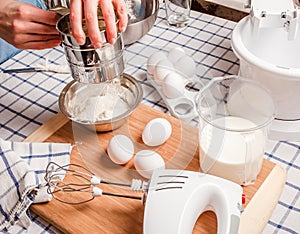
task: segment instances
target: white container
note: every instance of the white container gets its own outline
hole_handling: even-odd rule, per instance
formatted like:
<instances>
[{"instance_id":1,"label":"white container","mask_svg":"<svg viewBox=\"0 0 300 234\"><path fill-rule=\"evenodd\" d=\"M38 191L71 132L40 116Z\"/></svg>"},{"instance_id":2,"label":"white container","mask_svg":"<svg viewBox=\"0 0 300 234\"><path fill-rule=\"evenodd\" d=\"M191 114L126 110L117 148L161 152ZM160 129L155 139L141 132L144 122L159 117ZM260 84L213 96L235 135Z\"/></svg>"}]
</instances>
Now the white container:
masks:
<instances>
[{"instance_id":1,"label":"white container","mask_svg":"<svg viewBox=\"0 0 300 234\"><path fill-rule=\"evenodd\" d=\"M254 184L261 169L269 127L274 118L274 104L269 92L258 83L251 80L236 76L215 77L205 86L198 93L196 99L197 110L199 115L199 159L201 171L207 173L227 179L242 185ZM265 100L263 102L258 100Z\"/></svg>"},{"instance_id":2,"label":"white container","mask_svg":"<svg viewBox=\"0 0 300 234\"><path fill-rule=\"evenodd\" d=\"M250 78L258 81L268 89L269 89L275 102L277 109L275 120L271 127L271 138L283 140L300 140L300 108L299 104L300 96L300 31L299 28L293 40L289 40L286 28L274 27L275 28L262 27L257 31L253 29L253 25L251 20L251 16L247 16L237 24L233 31L231 41L232 49L240 61L240 66L239 75L246 78Z\"/></svg>"}]
</instances>

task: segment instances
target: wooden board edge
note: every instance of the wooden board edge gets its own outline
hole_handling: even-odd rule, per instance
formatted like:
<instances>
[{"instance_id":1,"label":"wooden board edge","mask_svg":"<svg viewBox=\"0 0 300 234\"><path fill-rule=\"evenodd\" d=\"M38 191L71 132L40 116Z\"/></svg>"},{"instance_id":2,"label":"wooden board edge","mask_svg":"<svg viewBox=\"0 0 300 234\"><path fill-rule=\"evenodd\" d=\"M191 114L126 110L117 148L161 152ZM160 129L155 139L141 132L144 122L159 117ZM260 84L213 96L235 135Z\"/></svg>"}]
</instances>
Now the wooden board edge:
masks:
<instances>
[{"instance_id":1,"label":"wooden board edge","mask_svg":"<svg viewBox=\"0 0 300 234\"><path fill-rule=\"evenodd\" d=\"M57 114L52 117L45 123L27 137L24 141L25 142L43 142L57 131L69 121L70 120L66 117L60 112L57 113Z\"/></svg>"},{"instance_id":2,"label":"wooden board edge","mask_svg":"<svg viewBox=\"0 0 300 234\"><path fill-rule=\"evenodd\" d=\"M239 234L261 234L271 216L277 204L283 189L285 183L287 178L287 174L285 169L279 165L275 165L270 173L253 197L241 215L240 219ZM257 214L266 214L263 216Z\"/></svg>"}]
</instances>

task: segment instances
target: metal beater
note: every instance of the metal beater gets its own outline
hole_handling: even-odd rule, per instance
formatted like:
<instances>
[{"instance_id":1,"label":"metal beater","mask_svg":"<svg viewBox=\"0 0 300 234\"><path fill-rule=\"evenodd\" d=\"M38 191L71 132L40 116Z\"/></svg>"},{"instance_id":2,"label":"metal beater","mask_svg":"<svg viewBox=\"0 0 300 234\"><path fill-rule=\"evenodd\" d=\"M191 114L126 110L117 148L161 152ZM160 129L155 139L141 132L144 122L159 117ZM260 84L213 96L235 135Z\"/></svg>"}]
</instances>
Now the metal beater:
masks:
<instances>
[{"instance_id":1,"label":"metal beater","mask_svg":"<svg viewBox=\"0 0 300 234\"><path fill-rule=\"evenodd\" d=\"M147 182L136 179L132 180L131 184L115 182L104 180L94 174L86 168L80 165L76 164L67 164L62 166L57 164L51 161L47 166L46 171L45 180L47 184L47 193L51 194L53 198L61 202L68 204L82 204L88 202L92 200L96 197L99 197L104 195L120 197L133 199L140 200L144 202L148 184ZM131 191L142 192L142 196L135 196L123 194L119 194L107 192L98 187L101 184L105 184L130 188ZM72 176L72 181L68 183L63 180L64 176L68 176ZM70 196L70 193L75 193L75 196Z\"/></svg>"}]
</instances>

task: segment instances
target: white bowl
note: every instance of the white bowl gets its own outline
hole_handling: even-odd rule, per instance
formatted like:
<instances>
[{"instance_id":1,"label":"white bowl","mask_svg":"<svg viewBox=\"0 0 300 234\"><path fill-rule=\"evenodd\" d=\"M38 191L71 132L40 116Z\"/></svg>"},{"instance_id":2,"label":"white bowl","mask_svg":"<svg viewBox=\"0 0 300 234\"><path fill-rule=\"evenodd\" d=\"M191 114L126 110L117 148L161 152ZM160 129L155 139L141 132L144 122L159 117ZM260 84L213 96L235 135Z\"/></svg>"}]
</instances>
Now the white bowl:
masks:
<instances>
[{"instance_id":1,"label":"white bowl","mask_svg":"<svg viewBox=\"0 0 300 234\"><path fill-rule=\"evenodd\" d=\"M246 78L251 78L257 80L270 90L277 106L276 119L287 121L296 121L300 119L300 108L298 108L300 97L300 61L299 57L300 45L300 29L298 32L294 40L288 40L288 33L282 28L261 28L256 36L252 30L251 17L247 16L239 22L234 29L232 34L231 43L233 51L240 60L240 66L239 75Z\"/></svg>"}]
</instances>

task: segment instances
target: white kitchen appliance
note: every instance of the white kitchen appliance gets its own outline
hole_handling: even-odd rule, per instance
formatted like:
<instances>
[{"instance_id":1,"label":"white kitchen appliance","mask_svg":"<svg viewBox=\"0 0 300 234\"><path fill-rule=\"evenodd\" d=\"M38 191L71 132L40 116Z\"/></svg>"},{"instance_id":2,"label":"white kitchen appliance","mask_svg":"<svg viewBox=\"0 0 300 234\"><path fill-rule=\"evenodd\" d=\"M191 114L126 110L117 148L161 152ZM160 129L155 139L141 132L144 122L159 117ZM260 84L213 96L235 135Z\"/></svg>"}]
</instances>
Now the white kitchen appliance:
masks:
<instances>
[{"instance_id":1,"label":"white kitchen appliance","mask_svg":"<svg viewBox=\"0 0 300 234\"><path fill-rule=\"evenodd\" d=\"M237 24L232 33L232 49L240 61L240 66L239 75L243 77L255 79L269 89L277 106L277 112L273 123L270 130L270 138L281 140L287 140L300 141L300 108L299 104L300 96L300 49L299 10L293 0L282 0L278 1L268 0L250 0L251 10L249 16L245 17Z\"/></svg>"},{"instance_id":2,"label":"white kitchen appliance","mask_svg":"<svg viewBox=\"0 0 300 234\"><path fill-rule=\"evenodd\" d=\"M218 227L218 234L238 233L240 214L243 209L242 204L242 187L237 184L219 177L197 172L182 170L177 170L167 169L165 170L155 170L151 178L147 196L145 208L143 232L146 234L183 233L192 233L193 228L198 217L204 212L208 210L214 211L217 217Z\"/></svg>"}]
</instances>

